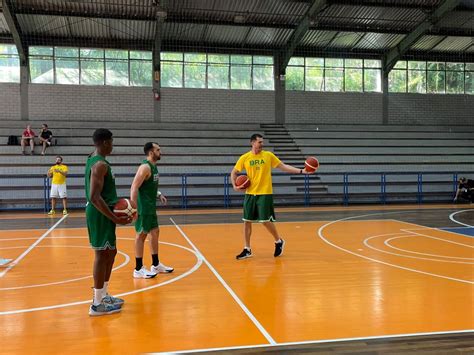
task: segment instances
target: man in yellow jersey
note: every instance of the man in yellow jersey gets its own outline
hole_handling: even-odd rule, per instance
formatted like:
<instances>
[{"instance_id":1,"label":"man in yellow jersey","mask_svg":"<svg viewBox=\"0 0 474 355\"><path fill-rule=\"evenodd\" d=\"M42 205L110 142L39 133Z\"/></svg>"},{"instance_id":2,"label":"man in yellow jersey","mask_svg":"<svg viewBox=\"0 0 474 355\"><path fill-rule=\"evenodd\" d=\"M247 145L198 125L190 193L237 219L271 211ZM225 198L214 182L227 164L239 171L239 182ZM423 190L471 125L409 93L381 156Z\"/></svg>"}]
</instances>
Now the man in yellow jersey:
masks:
<instances>
[{"instance_id":1,"label":"man in yellow jersey","mask_svg":"<svg viewBox=\"0 0 474 355\"><path fill-rule=\"evenodd\" d=\"M248 258L252 256L250 242L253 222L261 222L271 234L275 241L275 246L274 257L282 256L285 242L280 236L274 224L275 216L273 202L272 178L271 173L273 168L277 168L285 172L297 174L312 174L304 169L300 169L283 163L271 152L263 150L263 146L264 140L262 135L258 134L253 134L250 139L251 146L251 150L241 156L235 165L231 173L231 181L235 191L243 191L236 186L237 173L245 169L251 185L246 189L243 210L244 232L244 248L242 252L236 256L237 260Z\"/></svg>"},{"instance_id":2,"label":"man in yellow jersey","mask_svg":"<svg viewBox=\"0 0 474 355\"><path fill-rule=\"evenodd\" d=\"M49 215L55 215L56 199L61 198L63 202L63 215L67 215L67 198L66 179L68 171L67 165L63 164L63 158L59 154L56 158L56 164L51 167L47 173L48 177L52 178L51 185L51 190L50 195L51 199L52 207L48 214Z\"/></svg>"}]
</instances>

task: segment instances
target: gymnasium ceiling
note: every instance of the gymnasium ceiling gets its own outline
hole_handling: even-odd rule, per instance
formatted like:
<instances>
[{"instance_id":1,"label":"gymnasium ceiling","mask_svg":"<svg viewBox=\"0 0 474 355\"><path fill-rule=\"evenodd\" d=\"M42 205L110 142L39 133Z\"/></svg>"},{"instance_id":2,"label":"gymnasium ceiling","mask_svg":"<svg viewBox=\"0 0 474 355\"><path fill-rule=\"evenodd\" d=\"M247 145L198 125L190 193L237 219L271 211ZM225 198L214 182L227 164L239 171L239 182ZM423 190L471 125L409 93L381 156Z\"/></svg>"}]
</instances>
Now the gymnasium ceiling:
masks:
<instances>
[{"instance_id":1,"label":"gymnasium ceiling","mask_svg":"<svg viewBox=\"0 0 474 355\"><path fill-rule=\"evenodd\" d=\"M22 42L25 46L42 45L151 49L156 33L161 37L161 50L227 51L246 53L270 53L287 47L312 5L314 0L101 0L3 0L0 4L0 42L13 42L13 36L6 20L4 7L8 6ZM379 56L385 54L397 45L442 5L444 0L320 0L321 5L317 12L306 18L310 21L296 43L295 54L338 54L349 56ZM409 46L405 54L409 57L444 57L472 60L474 56L474 0L461 0L454 9L446 13Z\"/></svg>"}]
</instances>

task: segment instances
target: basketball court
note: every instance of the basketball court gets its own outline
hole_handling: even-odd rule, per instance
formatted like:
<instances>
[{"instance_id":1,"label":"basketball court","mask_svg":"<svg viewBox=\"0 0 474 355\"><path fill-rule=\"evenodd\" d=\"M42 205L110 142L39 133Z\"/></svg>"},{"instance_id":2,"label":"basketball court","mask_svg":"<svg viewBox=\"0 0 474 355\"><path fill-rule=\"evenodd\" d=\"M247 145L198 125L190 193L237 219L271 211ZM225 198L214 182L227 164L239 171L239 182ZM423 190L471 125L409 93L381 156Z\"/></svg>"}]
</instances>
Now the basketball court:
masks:
<instances>
[{"instance_id":1,"label":"basketball court","mask_svg":"<svg viewBox=\"0 0 474 355\"><path fill-rule=\"evenodd\" d=\"M61 352L86 353L99 352L114 353L169 352L252 349L281 346L283 350L289 347L330 343L340 341L387 340L406 335L436 336L441 334L468 333L473 331L474 271L474 209L469 205L462 207L450 205L409 206L277 208L278 228L287 243L282 257L274 259L272 238L261 225L254 225L252 241L253 258L236 261L235 256L242 248L241 210L223 210L161 211L160 260L176 269L172 274L159 274L154 280L132 279L134 263L134 231L132 226L118 227L118 250L111 282L111 293L126 300L121 313L105 317L89 318L88 309L92 296L92 273L93 253L89 246L83 213L77 212L64 217L48 218L41 214L5 214L1 216L0 248L2 257L16 259L13 263L0 269L1 308L0 313L2 351L6 353L57 353ZM147 244L144 262L150 264Z\"/></svg>"}]
</instances>

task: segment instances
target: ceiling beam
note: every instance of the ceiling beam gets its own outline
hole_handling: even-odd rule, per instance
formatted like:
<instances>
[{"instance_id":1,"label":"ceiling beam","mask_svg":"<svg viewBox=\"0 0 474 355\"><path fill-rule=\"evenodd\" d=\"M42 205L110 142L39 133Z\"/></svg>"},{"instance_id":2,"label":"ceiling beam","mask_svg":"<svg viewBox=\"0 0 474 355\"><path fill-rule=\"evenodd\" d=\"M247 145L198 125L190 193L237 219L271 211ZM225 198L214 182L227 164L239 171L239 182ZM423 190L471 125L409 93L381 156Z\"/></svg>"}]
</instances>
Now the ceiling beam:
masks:
<instances>
[{"instance_id":1,"label":"ceiling beam","mask_svg":"<svg viewBox=\"0 0 474 355\"><path fill-rule=\"evenodd\" d=\"M140 41L132 40L97 38L71 37L57 37L39 36L35 35L33 36L25 36L26 43L30 46L47 44L53 46L70 46L77 47L79 43L88 48L101 48L143 50L152 51L153 39ZM162 40L161 47L162 51L198 51L210 53L235 54L273 55L274 51L281 49L269 47L263 48L257 45L243 48L238 44L235 46L230 46L220 43L206 43L201 47L197 48L195 42L189 41L172 41ZM381 59L384 53L379 50L339 48L333 48L329 54L325 46L317 47L297 48L294 52L294 56L301 56L326 57L331 56L348 58ZM459 56L460 52L427 52L407 51L402 59L415 60L440 60L452 58L453 54ZM474 53L465 53L462 57L467 61L474 62Z\"/></svg>"},{"instance_id":2,"label":"ceiling beam","mask_svg":"<svg viewBox=\"0 0 474 355\"><path fill-rule=\"evenodd\" d=\"M281 54L280 69L283 73L285 69L297 46L311 26L312 21L314 16L323 10L327 5L326 0L314 0L309 8L298 25L292 33L285 46L285 48Z\"/></svg>"},{"instance_id":3,"label":"ceiling beam","mask_svg":"<svg viewBox=\"0 0 474 355\"><path fill-rule=\"evenodd\" d=\"M328 3L332 5L339 5L365 7L391 8L414 9L424 11L429 11L434 10L435 6L431 5L416 3L410 3L406 1L399 3L393 1L389 2L385 0L356 0L358 1L350 0L328 0Z\"/></svg>"},{"instance_id":4,"label":"ceiling beam","mask_svg":"<svg viewBox=\"0 0 474 355\"><path fill-rule=\"evenodd\" d=\"M2 0L2 11L7 24L10 31L18 52L21 66L26 66L28 58L27 46L24 41L19 23L13 10L12 0Z\"/></svg>"},{"instance_id":5,"label":"ceiling beam","mask_svg":"<svg viewBox=\"0 0 474 355\"><path fill-rule=\"evenodd\" d=\"M398 22L396 26L383 26L376 24L365 24L345 22L346 23L338 23L337 20L331 20L320 15L318 23L310 24L308 30L319 30L349 32L366 32L394 34L407 34L410 32L400 28ZM296 30L296 25L280 22L273 23L255 22L249 22L237 23L233 21L225 20L210 20L206 17L202 16L185 16L168 12L165 23L201 24L206 25L243 27L270 28ZM19 15L39 15L69 17L74 17L119 20L144 21L154 22L156 20L155 16L135 16L110 13L83 13L67 10L50 10L27 8L20 8L16 13ZM433 27L425 33L431 35L454 36L473 36L474 31L470 28L439 28Z\"/></svg>"},{"instance_id":6,"label":"ceiling beam","mask_svg":"<svg viewBox=\"0 0 474 355\"><path fill-rule=\"evenodd\" d=\"M445 0L430 14L427 17L401 41L384 56L383 61L383 70L388 73L392 69L403 54L408 51L413 44L419 39L432 27L442 19L445 15L453 10L460 2L460 0Z\"/></svg>"}]
</instances>

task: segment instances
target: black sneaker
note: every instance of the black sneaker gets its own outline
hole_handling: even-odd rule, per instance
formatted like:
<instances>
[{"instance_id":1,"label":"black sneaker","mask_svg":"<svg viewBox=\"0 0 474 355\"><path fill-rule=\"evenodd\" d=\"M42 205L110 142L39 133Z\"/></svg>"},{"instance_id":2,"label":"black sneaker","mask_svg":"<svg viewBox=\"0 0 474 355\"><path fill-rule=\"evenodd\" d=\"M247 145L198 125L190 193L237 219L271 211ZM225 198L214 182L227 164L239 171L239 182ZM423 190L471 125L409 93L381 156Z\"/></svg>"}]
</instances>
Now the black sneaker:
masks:
<instances>
[{"instance_id":1,"label":"black sneaker","mask_svg":"<svg viewBox=\"0 0 474 355\"><path fill-rule=\"evenodd\" d=\"M252 253L250 249L244 248L242 252L238 255L236 257L237 260L248 258L252 257Z\"/></svg>"},{"instance_id":2,"label":"black sneaker","mask_svg":"<svg viewBox=\"0 0 474 355\"><path fill-rule=\"evenodd\" d=\"M274 257L278 257L282 255L283 254L284 244L285 246L285 242L284 240L280 238L281 241L279 242L275 242L275 248Z\"/></svg>"}]
</instances>

